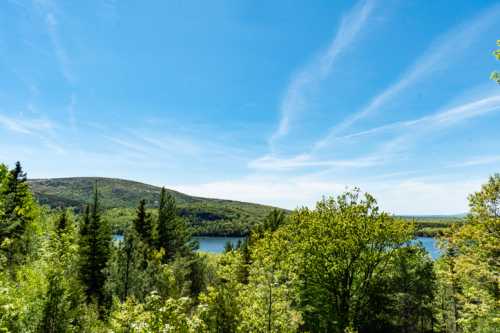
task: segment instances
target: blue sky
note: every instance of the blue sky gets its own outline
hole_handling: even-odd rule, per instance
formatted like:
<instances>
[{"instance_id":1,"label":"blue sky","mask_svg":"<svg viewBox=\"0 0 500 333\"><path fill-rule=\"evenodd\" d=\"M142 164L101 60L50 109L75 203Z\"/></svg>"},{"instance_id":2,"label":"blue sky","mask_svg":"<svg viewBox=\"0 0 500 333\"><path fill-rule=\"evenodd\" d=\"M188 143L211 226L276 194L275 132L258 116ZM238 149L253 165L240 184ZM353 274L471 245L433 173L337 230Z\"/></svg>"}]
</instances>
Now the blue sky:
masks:
<instances>
[{"instance_id":1,"label":"blue sky","mask_svg":"<svg viewBox=\"0 0 500 333\"><path fill-rule=\"evenodd\" d=\"M35 1L9 0L0 2L0 160L11 165L20 159L31 177L100 176L126 178L170 187L190 194L264 203L289 208L313 204L324 195L332 195L356 186L375 195L381 207L396 214L447 214L467 211L467 194L478 189L491 173L500 171L500 87L488 79L489 73L500 66L491 54L500 35L500 5L494 1L162 1Z\"/></svg>"}]
</instances>

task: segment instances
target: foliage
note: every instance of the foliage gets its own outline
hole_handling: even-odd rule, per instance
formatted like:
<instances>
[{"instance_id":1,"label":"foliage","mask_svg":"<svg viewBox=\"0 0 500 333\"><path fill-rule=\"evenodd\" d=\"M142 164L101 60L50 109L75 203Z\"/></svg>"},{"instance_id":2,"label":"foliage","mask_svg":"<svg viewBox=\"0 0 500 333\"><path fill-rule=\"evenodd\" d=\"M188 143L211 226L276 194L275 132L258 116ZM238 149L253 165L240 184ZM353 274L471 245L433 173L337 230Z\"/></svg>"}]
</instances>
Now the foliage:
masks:
<instances>
[{"instance_id":1,"label":"foliage","mask_svg":"<svg viewBox=\"0 0 500 333\"><path fill-rule=\"evenodd\" d=\"M101 219L99 203L99 192L96 184L93 196L93 205L87 206L80 229L79 250L79 269L80 279L84 287L88 303L96 302L102 313L106 306L107 299L105 291L106 275L105 269L111 254L111 232L105 220Z\"/></svg>"},{"instance_id":2,"label":"foliage","mask_svg":"<svg viewBox=\"0 0 500 333\"><path fill-rule=\"evenodd\" d=\"M40 204L49 206L53 208L71 208L80 213L84 211L84 207L91 196L95 182L99 182L100 199L101 206L106 209L111 209L103 215L111 218L109 220L112 225L114 232L123 233L131 216L135 216L134 210L141 200L145 200L145 205L147 209L158 208L160 200L161 188L137 182L125 180L108 178L90 178L70 178L38 179L29 181L31 187ZM189 196L166 188L166 193L170 194L176 201L179 215L186 220L196 235L204 235L239 236L248 234L253 226L261 222L273 208L268 206L227 200L211 199Z\"/></svg>"},{"instance_id":3,"label":"foliage","mask_svg":"<svg viewBox=\"0 0 500 333\"><path fill-rule=\"evenodd\" d=\"M496 71L494 71L493 73L492 71L490 78L495 81L499 84L500 84L500 72ZM495 56L497 60L500 60L500 49L498 49L494 51L493 50L493 55ZM500 48L500 40L497 40L497 46Z\"/></svg>"},{"instance_id":4,"label":"foliage","mask_svg":"<svg viewBox=\"0 0 500 333\"><path fill-rule=\"evenodd\" d=\"M99 189L94 187L92 201L80 216L70 210L50 210L39 207L30 194L24 172L19 164L12 170L0 164L0 234L2 238L0 253L0 332L334 332L383 333L400 332L494 332L498 326L499 288L500 175L493 175L480 191L469 196L470 212L467 219L426 217L400 219L380 211L374 198L356 189L318 202L315 209L298 209L291 214L277 209L255 218L255 225L245 240L219 254L196 253L185 216L174 195L163 189L156 209L139 200L137 209L122 208L103 211ZM435 263L421 246L411 241L416 230L444 228L441 244L445 254ZM110 217L123 234L123 240L111 241Z\"/></svg>"},{"instance_id":5,"label":"foliage","mask_svg":"<svg viewBox=\"0 0 500 333\"><path fill-rule=\"evenodd\" d=\"M441 304L441 317L446 328L452 332L459 330L466 332L494 332L500 323L500 318L498 314L500 303L499 269L500 263L500 174L495 174L482 187L480 191L469 196L470 213L467 223L459 228L455 228L443 239L442 246L447 253L441 260L438 267L438 273L441 283L440 291L445 304ZM448 296L447 301L444 296Z\"/></svg>"},{"instance_id":6,"label":"foliage","mask_svg":"<svg viewBox=\"0 0 500 333\"><path fill-rule=\"evenodd\" d=\"M297 296L296 301L303 314L305 329L313 331L321 331L342 332L347 329L356 327L358 319L368 299L367 291L395 255L398 249L412 238L412 231L406 223L396 220L385 213L380 213L374 198L367 193L362 198L359 190L342 194L336 198L325 199L317 204L316 210L301 209L292 215L290 222L280 229L276 247L276 255L285 257L285 266L289 273L289 279L296 290Z\"/></svg>"}]
</instances>

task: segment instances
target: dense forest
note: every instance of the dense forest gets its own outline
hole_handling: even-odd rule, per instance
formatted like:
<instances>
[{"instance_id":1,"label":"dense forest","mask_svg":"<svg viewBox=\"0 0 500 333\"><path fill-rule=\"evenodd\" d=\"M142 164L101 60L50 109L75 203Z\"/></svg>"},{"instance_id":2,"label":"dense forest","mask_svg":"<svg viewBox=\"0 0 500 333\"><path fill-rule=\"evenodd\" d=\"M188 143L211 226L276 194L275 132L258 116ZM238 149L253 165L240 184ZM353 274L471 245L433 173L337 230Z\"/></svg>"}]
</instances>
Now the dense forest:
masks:
<instances>
[{"instance_id":1,"label":"dense forest","mask_svg":"<svg viewBox=\"0 0 500 333\"><path fill-rule=\"evenodd\" d=\"M114 233L123 234L127 224L135 214L135 209L141 200L145 200L145 206L149 213L156 214L160 199L161 188L138 182L120 179L93 177L75 177L73 178L38 179L29 180L29 184L36 198L40 204L55 208L66 208L78 213L82 212L97 182L99 189L101 205ZM273 207L237 201L203 198L191 196L165 188L166 192L173 196L179 209L179 214L186 222L196 235L227 236L244 236L248 234L253 226L269 214Z\"/></svg>"},{"instance_id":2,"label":"dense forest","mask_svg":"<svg viewBox=\"0 0 500 333\"><path fill-rule=\"evenodd\" d=\"M464 223L456 223L442 232L439 243L444 255L434 262L422 246L412 241L416 232L414 222L379 211L375 198L357 189L319 201L314 209L302 208L289 213L275 209L253 226L245 241L234 248L229 245L223 254L200 253L191 237L193 230L186 222L173 194L161 189L156 209L148 209L146 200L140 201L133 214L127 216L122 241L114 241L110 215L102 207L99 186L94 186L85 208L79 214L70 209L56 209L40 205L34 197L21 164L17 163L12 169L0 164L0 331L5 332L456 332L496 332L499 325L500 175L495 173L478 191L469 196L470 211Z\"/></svg>"}]
</instances>

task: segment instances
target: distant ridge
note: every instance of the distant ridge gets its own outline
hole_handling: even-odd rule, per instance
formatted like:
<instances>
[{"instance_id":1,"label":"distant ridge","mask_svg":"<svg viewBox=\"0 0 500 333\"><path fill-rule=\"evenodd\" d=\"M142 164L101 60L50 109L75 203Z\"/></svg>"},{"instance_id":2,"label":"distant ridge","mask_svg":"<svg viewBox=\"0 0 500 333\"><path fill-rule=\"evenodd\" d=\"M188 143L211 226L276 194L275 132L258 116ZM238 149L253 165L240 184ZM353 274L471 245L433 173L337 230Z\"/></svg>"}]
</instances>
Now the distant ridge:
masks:
<instances>
[{"instance_id":1,"label":"distant ridge","mask_svg":"<svg viewBox=\"0 0 500 333\"><path fill-rule=\"evenodd\" d=\"M78 212L90 201L93 188L97 181L102 207L109 209L116 209L121 208L131 210L136 208L141 199L145 199L148 207L157 207L161 188L159 187L135 181L114 178L94 177L72 177L68 178L30 179L29 183L32 191L40 204L55 208L71 208ZM193 226L199 226L202 231L215 228L206 224L217 224L217 233L230 234L246 234L250 227L264 218L274 207L245 202L197 197L188 195L171 189L166 190L175 197L180 210L180 214L188 219Z\"/></svg>"}]
</instances>

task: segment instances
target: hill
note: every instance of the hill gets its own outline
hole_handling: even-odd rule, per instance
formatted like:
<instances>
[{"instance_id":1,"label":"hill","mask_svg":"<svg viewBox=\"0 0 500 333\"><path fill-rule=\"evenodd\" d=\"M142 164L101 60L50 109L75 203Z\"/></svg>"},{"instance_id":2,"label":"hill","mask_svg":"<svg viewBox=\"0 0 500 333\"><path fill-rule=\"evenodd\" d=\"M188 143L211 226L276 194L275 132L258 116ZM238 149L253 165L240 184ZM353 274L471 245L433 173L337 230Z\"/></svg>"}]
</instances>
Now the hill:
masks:
<instances>
[{"instance_id":1,"label":"hill","mask_svg":"<svg viewBox=\"0 0 500 333\"><path fill-rule=\"evenodd\" d=\"M155 186L128 180L110 178L90 177L75 177L73 178L34 179L29 181L32 190L39 203L54 208L70 208L78 213L91 199L93 186L97 183L100 194L101 204L106 210L106 215L111 222L116 232L121 232L125 224L133 218L136 207L141 199L145 199L150 209L157 208L161 189ZM197 235L245 235L251 227L263 219L274 207L237 201L204 198L191 196L172 190L166 190L174 196L179 208L179 214L187 219Z\"/></svg>"}]
</instances>

